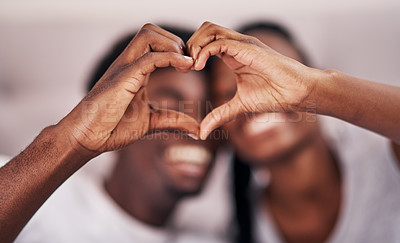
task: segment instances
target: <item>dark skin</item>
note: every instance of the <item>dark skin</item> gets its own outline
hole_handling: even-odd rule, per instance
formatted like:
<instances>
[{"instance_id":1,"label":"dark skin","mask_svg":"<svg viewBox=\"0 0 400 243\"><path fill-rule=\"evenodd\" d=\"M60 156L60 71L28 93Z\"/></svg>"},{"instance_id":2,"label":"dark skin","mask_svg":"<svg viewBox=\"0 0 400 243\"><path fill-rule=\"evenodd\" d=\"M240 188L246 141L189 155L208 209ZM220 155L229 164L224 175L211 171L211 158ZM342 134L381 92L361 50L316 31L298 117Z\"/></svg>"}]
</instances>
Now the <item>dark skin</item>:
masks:
<instances>
[{"instance_id":1,"label":"dark skin","mask_svg":"<svg viewBox=\"0 0 400 243\"><path fill-rule=\"evenodd\" d=\"M196 60L192 69L201 70L210 56L215 55L219 56L230 69L234 71L237 84L237 91L234 97L225 104L215 109L204 118L201 124L201 138L203 139L214 129L233 119L238 115L246 113L279 112L290 111L307 112L309 102L317 104L313 111L319 114L327 115L335 117L380 134L390 139L396 144L400 144L400 131L399 127L400 115L398 111L400 107L400 87L365 80L350 76L335 70L321 70L308 67L293 59L278 53L255 37L244 35L206 21L193 35L187 43L188 54Z\"/></svg>"},{"instance_id":2,"label":"dark skin","mask_svg":"<svg viewBox=\"0 0 400 243\"><path fill-rule=\"evenodd\" d=\"M0 169L0 242L12 242L28 221L49 196L71 175L91 159L104 152L122 148L134 142L150 131L167 129L171 130L182 130L197 135L198 131L198 122L190 116L170 110L156 109L148 105L146 86L149 74L157 68L172 66L180 70L188 70L193 64L192 58L183 56L184 43L181 39L154 25L147 24L139 32L124 51L112 65L89 93L71 112L56 125L45 128L32 143L21 153ZM128 119L134 114L138 119Z\"/></svg>"},{"instance_id":3,"label":"dark skin","mask_svg":"<svg viewBox=\"0 0 400 243\"><path fill-rule=\"evenodd\" d=\"M297 60L281 54L270 47L255 37L238 33L234 31L206 21L193 35L187 42L187 52L193 57L195 61L192 69L201 70L210 56L217 55L233 71L237 86L237 90L232 99L210 112L202 121L200 125L200 138L205 139L212 130L243 114L249 114L269 112L309 112L310 104L315 104L312 108L313 113L335 117L385 136L391 140L395 154L399 159L400 133L400 115L398 111L400 107L400 87L375 82L354 77L335 70L323 70L307 67Z\"/></svg>"},{"instance_id":4,"label":"dark skin","mask_svg":"<svg viewBox=\"0 0 400 243\"><path fill-rule=\"evenodd\" d=\"M293 242L297 243L304 242L324 242L330 234L335 224L340 210L341 188L340 173L337 167L337 162L331 154L319 130L317 119L314 114L300 113L272 113L267 116L262 114L252 117L240 117L222 126L230 133L230 141L239 157L251 165L258 174L269 176L270 180L268 188L261 192L260 203L262 210L270 213L285 242ZM233 73L222 61L216 63L214 75L214 88L217 106L233 98L236 91L236 86ZM301 57L293 46L282 37L276 34L261 32L249 33L277 51L301 62ZM252 131L253 126L262 131Z\"/></svg>"},{"instance_id":5,"label":"dark skin","mask_svg":"<svg viewBox=\"0 0 400 243\"><path fill-rule=\"evenodd\" d=\"M222 124L237 116L234 120L222 126L229 131L231 141L239 157L250 164L260 174L267 174L271 180L268 188L262 192L260 200L262 210L270 212L283 239L287 242L325 242L334 228L340 211L341 197L341 178L337 164L321 134L314 114L294 111L306 111L309 103L313 112L326 114L328 109L330 114L363 126L392 138L394 151L398 154L398 129L393 129L398 121L396 117L399 113L391 114L399 104L399 96L392 93L391 89L400 90L398 88L360 80L341 74L334 74L337 83L323 77L322 73L301 65L301 57L290 43L277 34L254 31L248 34L252 36L242 35L210 23L204 23L187 44L192 56L196 57L195 67L201 69L204 61L211 55L218 55L222 60L216 64L214 79L214 89L218 107L201 122L202 137L215 126ZM335 84L349 86L350 91L354 85L368 93L364 96L350 92L346 94ZM326 93L336 94L332 100L342 99L346 101L333 104L318 95L324 95L323 89L330 90ZM375 100L371 103L370 97L389 94L389 100L394 99L396 103ZM256 120L266 116L257 113L267 111L281 111L273 116L271 112L266 123ZM321 75L316 79L327 86L323 88L314 86L313 75ZM384 108L379 112L368 110L376 106L375 102ZM376 129L376 123L383 117L385 125ZM293 88L293 83L285 83L292 78L297 82L297 88ZM262 62L263 50L271 54ZM278 51L285 56L278 57L279 61L273 60ZM253 113L248 116L238 116L244 113ZM363 120L367 117L372 120Z\"/></svg>"},{"instance_id":6,"label":"dark skin","mask_svg":"<svg viewBox=\"0 0 400 243\"><path fill-rule=\"evenodd\" d=\"M171 163L165 153L168 149L177 147L184 152L187 145L201 149L205 149L214 155L215 147L208 141L196 141L185 135L163 133L150 135L119 151L117 163L110 177L105 183L105 187L110 195L126 212L142 222L154 226L164 226L168 221L171 214L180 200L185 197L196 194L200 191L212 165L210 161L203 165L193 165L187 162ZM150 77L147 89L152 105L171 110L180 110L200 121L204 116L204 112L206 93L206 76L200 72L179 73L172 69L165 69L154 72ZM199 174L194 176L181 168L186 165L198 170Z\"/></svg>"},{"instance_id":7,"label":"dark skin","mask_svg":"<svg viewBox=\"0 0 400 243\"><path fill-rule=\"evenodd\" d=\"M340 173L336 164L321 136L311 140L309 144L303 149L289 157L285 160L275 161L270 165L263 168L269 170L271 178L271 183L269 188L263 192L261 202L263 209L269 211L274 219L283 238L288 242L325 242L330 235L335 226L340 211L341 197L341 186ZM264 163L270 163L271 161L265 160Z\"/></svg>"},{"instance_id":8,"label":"dark skin","mask_svg":"<svg viewBox=\"0 0 400 243\"><path fill-rule=\"evenodd\" d=\"M259 164L266 165L260 170L268 170L271 177L270 187L263 192L261 200L265 210L270 211L282 235L286 242L300 243L325 242L330 235L335 226L340 211L341 197L341 183L340 172L337 164L319 130L317 122L307 122L310 116L299 116L299 125L293 131L299 134L300 140L292 143L291 148L273 157L265 157ZM283 38L277 35L254 31L247 34L254 36L275 50L283 54L301 62L301 58L294 47Z\"/></svg>"}]
</instances>

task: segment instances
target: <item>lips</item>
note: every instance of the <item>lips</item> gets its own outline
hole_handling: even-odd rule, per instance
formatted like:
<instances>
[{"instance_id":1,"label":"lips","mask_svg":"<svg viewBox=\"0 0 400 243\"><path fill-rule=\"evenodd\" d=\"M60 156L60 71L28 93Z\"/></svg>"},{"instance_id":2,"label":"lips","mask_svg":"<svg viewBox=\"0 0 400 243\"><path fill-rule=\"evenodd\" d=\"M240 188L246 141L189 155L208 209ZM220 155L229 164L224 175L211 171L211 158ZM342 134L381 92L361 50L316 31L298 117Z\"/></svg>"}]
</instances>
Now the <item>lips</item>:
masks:
<instances>
[{"instance_id":1,"label":"lips","mask_svg":"<svg viewBox=\"0 0 400 243\"><path fill-rule=\"evenodd\" d=\"M168 165L176 171L186 176L190 176L192 178L197 178L199 179L204 178L208 170L208 166L212 160L212 154L209 150L202 146L196 145L170 145L165 151L164 155Z\"/></svg>"}]
</instances>

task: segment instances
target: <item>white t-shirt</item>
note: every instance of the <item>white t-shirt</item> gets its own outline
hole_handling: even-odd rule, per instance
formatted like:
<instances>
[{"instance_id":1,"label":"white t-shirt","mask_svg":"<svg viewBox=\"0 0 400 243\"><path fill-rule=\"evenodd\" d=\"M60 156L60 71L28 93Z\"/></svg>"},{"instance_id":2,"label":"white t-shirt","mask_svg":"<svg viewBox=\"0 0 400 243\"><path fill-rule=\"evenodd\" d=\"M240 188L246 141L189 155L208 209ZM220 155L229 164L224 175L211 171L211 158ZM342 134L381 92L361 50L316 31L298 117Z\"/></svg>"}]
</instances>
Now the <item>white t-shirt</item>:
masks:
<instances>
[{"instance_id":1,"label":"white t-shirt","mask_svg":"<svg viewBox=\"0 0 400 243\"><path fill-rule=\"evenodd\" d=\"M321 117L322 130L329 143L339 159L339 166L342 174L343 192L342 202L337 223L326 242L333 243L341 243L345 242L358 243L396 243L400 242L400 170L391 148L390 141L383 137L363 129L333 118ZM255 206L255 222L254 227L257 242L280 243L284 242L280 236L276 226L268 212Z\"/></svg>"},{"instance_id":2,"label":"white t-shirt","mask_svg":"<svg viewBox=\"0 0 400 243\"><path fill-rule=\"evenodd\" d=\"M9 156L1 155L0 153L0 168L2 166L10 160L12 158L7 157Z\"/></svg>"},{"instance_id":3,"label":"white t-shirt","mask_svg":"<svg viewBox=\"0 0 400 243\"><path fill-rule=\"evenodd\" d=\"M177 218L172 227L163 230L150 227L135 220L120 209L108 196L91 176L78 176L79 172L62 185L42 207L32 219L17 239L17 242L186 242L218 242L227 231L230 221L231 206L229 200L230 175L227 163L228 158L218 160L216 169L212 174L205 191L200 198L193 198L186 201L182 207L178 207ZM400 170L397 165L388 140L373 133L336 119L327 117L320 117L323 132L332 148L337 154L342 175L343 192L342 203L338 219L336 225L327 241L329 243L349 242L353 243L400 242ZM283 242L275 225L269 214L255 207L255 220L254 229L257 242L279 243ZM99 168L95 161L88 165Z\"/></svg>"},{"instance_id":4,"label":"white t-shirt","mask_svg":"<svg viewBox=\"0 0 400 243\"><path fill-rule=\"evenodd\" d=\"M78 242L115 242L166 243L170 242L185 243L201 243L205 242L216 243L226 242L226 233L224 228L229 220L229 207L224 206L229 203L216 199L215 208L209 206L215 193L219 194L227 188L223 181L217 181L218 186L207 183L204 193L196 198L186 200L179 206L170 224L165 228L152 227L141 222L126 213L118 206L104 189L102 176L92 174L84 169L71 176L62 186L60 186L31 219L16 239L15 243ZM218 163L215 169L226 174L227 163ZM211 174L209 179L215 181L218 177L216 171ZM0 166L10 158L0 157Z\"/></svg>"}]
</instances>

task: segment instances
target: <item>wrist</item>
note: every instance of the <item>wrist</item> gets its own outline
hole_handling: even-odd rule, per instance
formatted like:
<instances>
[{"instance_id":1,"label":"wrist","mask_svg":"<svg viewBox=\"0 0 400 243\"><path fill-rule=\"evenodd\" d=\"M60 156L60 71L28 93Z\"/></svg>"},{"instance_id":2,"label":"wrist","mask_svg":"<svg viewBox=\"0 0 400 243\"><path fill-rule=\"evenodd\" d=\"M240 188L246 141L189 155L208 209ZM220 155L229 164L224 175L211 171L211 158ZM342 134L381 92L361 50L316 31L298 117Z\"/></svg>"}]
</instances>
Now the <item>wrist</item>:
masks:
<instances>
[{"instance_id":1,"label":"wrist","mask_svg":"<svg viewBox=\"0 0 400 243\"><path fill-rule=\"evenodd\" d=\"M42 131L46 136L51 137L55 147L57 147L61 154L67 159L72 159L76 162L83 165L90 160L95 157L99 155L99 154L92 151L86 149L81 146L77 140L73 138L72 131L62 122L55 125L47 127Z\"/></svg>"},{"instance_id":2,"label":"wrist","mask_svg":"<svg viewBox=\"0 0 400 243\"><path fill-rule=\"evenodd\" d=\"M299 91L301 95L297 100L301 102L293 103L291 104L295 111L300 112L307 112L316 113L317 105L320 101L321 80L328 76L324 71L317 69L304 66L307 69L300 72L303 74L308 74L306 75L300 75L299 78L301 85Z\"/></svg>"},{"instance_id":3,"label":"wrist","mask_svg":"<svg viewBox=\"0 0 400 243\"><path fill-rule=\"evenodd\" d=\"M312 80L314 87L308 98L307 104L312 104L313 112L317 114L330 115L330 109L337 100L338 96L336 88L336 84L340 78L340 72L332 69L328 69L324 70L314 69L314 74ZM308 111L311 109L307 109L304 111Z\"/></svg>"}]
</instances>

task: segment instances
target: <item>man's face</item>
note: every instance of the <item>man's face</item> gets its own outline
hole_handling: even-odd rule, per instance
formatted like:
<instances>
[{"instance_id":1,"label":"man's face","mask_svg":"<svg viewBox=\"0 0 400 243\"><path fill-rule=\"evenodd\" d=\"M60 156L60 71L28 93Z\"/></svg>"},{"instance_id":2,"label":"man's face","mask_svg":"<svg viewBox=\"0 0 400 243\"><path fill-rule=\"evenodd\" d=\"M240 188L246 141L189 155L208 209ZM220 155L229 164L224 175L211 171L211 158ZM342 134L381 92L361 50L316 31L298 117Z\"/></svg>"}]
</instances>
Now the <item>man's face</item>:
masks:
<instances>
[{"instance_id":1,"label":"man's face","mask_svg":"<svg viewBox=\"0 0 400 243\"><path fill-rule=\"evenodd\" d=\"M242 116L224 125L223 128L228 131L229 138L239 156L248 161L260 165L268 161L273 161L281 158L286 155L291 153L313 135L317 128L315 115L308 113L293 113L268 113L246 116ZM215 105L218 106L231 99L234 95L236 91L236 83L234 74L222 61L218 60L215 64L215 68L213 74L213 91L215 99ZM254 31L249 34L257 38L272 48L284 55L288 56L301 62L300 56L294 47L282 37L276 34L265 33L258 31Z\"/></svg>"},{"instance_id":2,"label":"man's face","mask_svg":"<svg viewBox=\"0 0 400 243\"><path fill-rule=\"evenodd\" d=\"M151 188L163 186L175 193L186 195L196 193L200 191L213 162L215 153L215 145L208 141L196 141L186 135L178 133L158 133L146 136L141 140L120 151L120 163L124 163L123 167L132 179L132 183L142 183L144 188ZM151 74L147 87L148 97L152 106L156 108L167 108L185 113L200 121L204 117L205 103L207 87L204 73L192 71L188 73L180 73L171 68L157 70Z\"/></svg>"}]
</instances>

